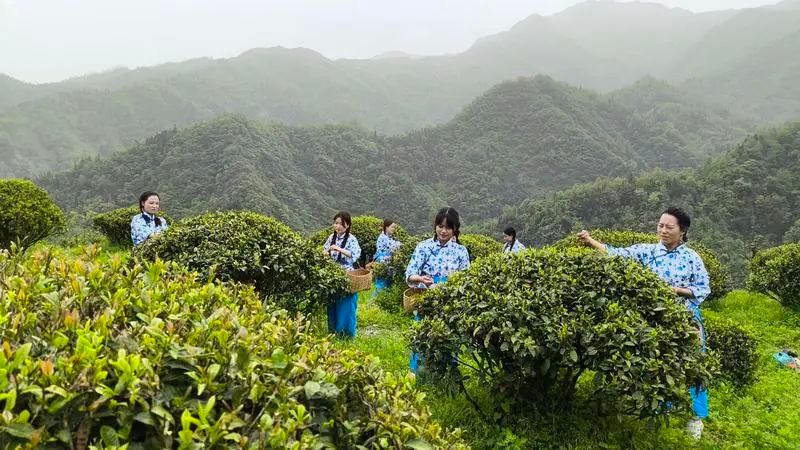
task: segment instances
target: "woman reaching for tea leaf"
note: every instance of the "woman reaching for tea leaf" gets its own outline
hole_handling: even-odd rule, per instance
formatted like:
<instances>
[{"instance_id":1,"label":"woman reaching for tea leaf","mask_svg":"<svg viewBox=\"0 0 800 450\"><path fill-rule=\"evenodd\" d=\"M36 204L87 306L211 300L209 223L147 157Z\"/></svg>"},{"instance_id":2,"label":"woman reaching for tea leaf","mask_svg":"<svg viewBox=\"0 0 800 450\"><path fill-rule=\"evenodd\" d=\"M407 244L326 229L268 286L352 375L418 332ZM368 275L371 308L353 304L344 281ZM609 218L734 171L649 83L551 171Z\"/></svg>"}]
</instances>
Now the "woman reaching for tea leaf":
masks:
<instances>
[{"instance_id":1,"label":"woman reaching for tea leaf","mask_svg":"<svg viewBox=\"0 0 800 450\"><path fill-rule=\"evenodd\" d=\"M638 244L625 248L618 248L596 241L585 229L578 234L578 239L602 253L634 259L654 272L671 287L674 293L680 298L692 314L697 327L702 351L705 351L705 331L699 306L711 293L708 273L702 260L696 252L686 246L691 219L687 213L678 208L669 208L663 212L657 225L657 233L661 241L656 244ZM688 425L689 433L696 439L700 438L703 428L703 421L708 415L708 391L704 388L690 387L694 416Z\"/></svg>"}]
</instances>

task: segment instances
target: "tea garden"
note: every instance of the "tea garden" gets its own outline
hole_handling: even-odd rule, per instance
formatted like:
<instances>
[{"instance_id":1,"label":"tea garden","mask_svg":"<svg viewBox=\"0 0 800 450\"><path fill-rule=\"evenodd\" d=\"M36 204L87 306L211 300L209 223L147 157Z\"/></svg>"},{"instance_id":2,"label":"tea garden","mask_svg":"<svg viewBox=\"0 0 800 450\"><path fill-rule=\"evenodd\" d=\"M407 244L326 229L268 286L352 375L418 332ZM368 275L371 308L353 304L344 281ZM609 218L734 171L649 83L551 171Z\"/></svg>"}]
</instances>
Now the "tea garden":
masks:
<instances>
[{"instance_id":1,"label":"tea garden","mask_svg":"<svg viewBox=\"0 0 800 450\"><path fill-rule=\"evenodd\" d=\"M187 218L135 251L129 248L129 222L135 211L122 209L91 218L97 232L65 235L66 219L45 192L26 180L1 180L0 185L0 352L0 445L4 448L414 448L799 448L800 374L776 364L771 354L785 347L800 347L800 243L762 250L752 261L746 289L730 291L725 268L708 248L696 246L711 275L714 298L703 305L711 352L698 353L688 315L658 278L635 263L586 251L570 236L553 246L504 256L499 243L484 235L464 235L461 240L474 260L471 268L425 294L418 308L423 321L416 323L402 311L402 274L419 237L398 231L402 244L389 265L375 267L375 275L395 277L393 286L374 297L368 291L359 296L359 335L350 341L326 335L323 312L330 296L348 289L347 276L318 250L327 230L305 238L274 219L251 212L218 212ZM711 415L702 441L692 442L682 428L688 416L687 386L699 380L710 385ZM381 220L365 216L353 219L352 233L358 237L365 255L373 254ZM618 246L655 238L624 231L595 230L592 235ZM415 378L408 374L407 361L412 345L425 356L425 370Z\"/></svg>"}]
</instances>

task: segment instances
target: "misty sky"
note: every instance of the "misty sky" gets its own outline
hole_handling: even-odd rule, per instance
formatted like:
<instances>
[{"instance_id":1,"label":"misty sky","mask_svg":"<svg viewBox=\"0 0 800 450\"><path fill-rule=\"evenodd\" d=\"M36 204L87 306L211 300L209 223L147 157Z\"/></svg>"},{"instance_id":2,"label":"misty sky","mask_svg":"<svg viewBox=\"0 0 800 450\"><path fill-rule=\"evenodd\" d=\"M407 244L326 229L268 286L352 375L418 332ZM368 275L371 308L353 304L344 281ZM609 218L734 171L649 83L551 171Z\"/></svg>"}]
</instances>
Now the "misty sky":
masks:
<instances>
[{"instance_id":1,"label":"misty sky","mask_svg":"<svg viewBox=\"0 0 800 450\"><path fill-rule=\"evenodd\" d=\"M367 58L386 51L398 50L425 55L460 52L469 47L477 38L505 30L531 14L552 15L579 1L573 0L209 0L0 0L0 72L29 82L46 82L120 66L136 67L203 56L232 57L250 48L276 46L312 48L331 58ZM697 11L751 7L775 3L779 0L658 0L662 4Z\"/></svg>"}]
</instances>

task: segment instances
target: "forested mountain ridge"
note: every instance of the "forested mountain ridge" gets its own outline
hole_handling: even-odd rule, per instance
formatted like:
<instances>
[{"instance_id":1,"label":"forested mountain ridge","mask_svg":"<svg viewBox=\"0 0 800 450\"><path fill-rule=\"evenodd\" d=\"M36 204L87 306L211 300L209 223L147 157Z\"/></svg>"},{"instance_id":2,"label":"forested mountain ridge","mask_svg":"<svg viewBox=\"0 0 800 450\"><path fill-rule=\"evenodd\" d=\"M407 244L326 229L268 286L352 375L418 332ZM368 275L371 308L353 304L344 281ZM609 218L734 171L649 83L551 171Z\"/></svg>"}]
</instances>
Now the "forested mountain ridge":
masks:
<instances>
[{"instance_id":1,"label":"forested mountain ridge","mask_svg":"<svg viewBox=\"0 0 800 450\"><path fill-rule=\"evenodd\" d=\"M0 168L0 176L26 176L59 168L81 156L115 152L172 125L184 126L228 113L243 114L256 119L297 124L357 122L382 134L393 134L448 121L475 97L503 80L541 73L575 85L604 90L622 87L648 74L669 80L696 103L700 101L746 115L749 126L796 118L800 113L795 35L792 31L796 12L788 2L781 11L757 9L696 14L652 4L587 2L550 17L531 16L505 32L482 39L460 54L442 56L361 60L331 60L311 50L277 48L252 50L232 59L199 59L133 70L122 69L40 86L0 82L0 158L8 162ZM729 22L759 24L752 27L733 28L747 53L723 48L719 57L707 57L708 50L717 48L715 34L730 35ZM680 77L707 74L684 83ZM684 66L692 70L681 75ZM775 32L763 33L765 26Z\"/></svg>"},{"instance_id":2,"label":"forested mountain ridge","mask_svg":"<svg viewBox=\"0 0 800 450\"><path fill-rule=\"evenodd\" d=\"M699 168L670 173L658 170L638 177L606 178L573 187L545 197L529 199L516 207L507 209L499 220L499 225L517 225L521 235L534 244L549 244L580 228L613 228L652 232L660 212L668 206L675 205L688 209L693 218L690 236L714 246L726 260L737 262L741 274L744 261L756 249L780 243L800 215L800 121L785 126L757 133L749 137L730 151L703 164Z\"/></svg>"},{"instance_id":3,"label":"forested mountain ridge","mask_svg":"<svg viewBox=\"0 0 800 450\"><path fill-rule=\"evenodd\" d=\"M42 177L41 182L64 208L98 211L131 204L136 193L151 188L163 192L172 215L179 216L208 210L244 208L270 214L299 229L313 229L325 223L329 215L340 208L398 217L411 228L426 227L431 211L446 203L462 210L466 220L479 221L498 215L502 208L543 193L596 179L598 175L627 175L658 167L678 168L699 164L697 142L675 133L669 114L644 119L616 99L540 76L502 83L475 100L449 123L389 138L352 125L296 126L265 124L238 116L226 117L188 128L163 132L123 153L81 161L71 171ZM724 132L708 128L736 139L746 131L731 127ZM646 104L636 106L646 112Z\"/></svg>"}]
</instances>

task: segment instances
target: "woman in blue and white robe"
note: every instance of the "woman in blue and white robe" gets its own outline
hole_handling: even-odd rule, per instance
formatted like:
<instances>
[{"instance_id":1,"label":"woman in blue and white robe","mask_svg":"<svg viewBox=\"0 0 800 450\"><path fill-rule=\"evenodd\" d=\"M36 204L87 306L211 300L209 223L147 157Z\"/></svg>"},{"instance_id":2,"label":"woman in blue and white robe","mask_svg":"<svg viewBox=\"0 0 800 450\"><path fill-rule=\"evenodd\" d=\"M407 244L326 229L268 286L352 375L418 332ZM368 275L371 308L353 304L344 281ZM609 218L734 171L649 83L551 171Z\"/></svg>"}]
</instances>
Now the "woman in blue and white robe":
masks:
<instances>
[{"instance_id":1,"label":"woman in blue and white robe","mask_svg":"<svg viewBox=\"0 0 800 450\"><path fill-rule=\"evenodd\" d=\"M140 214L133 217L130 224L131 232L131 237L134 247L137 247L145 242L150 237L157 237L169 227L165 219L156 215L160 209L160 198L158 194L149 190L140 195L139 202Z\"/></svg>"},{"instance_id":2,"label":"woman in blue and white robe","mask_svg":"<svg viewBox=\"0 0 800 450\"><path fill-rule=\"evenodd\" d=\"M458 243L460 220L457 210L450 208L443 208L437 214L434 221L435 233L433 238L424 240L417 245L406 270L405 278L408 286L423 288L429 288L437 284L447 281L449 276L458 271L468 269L470 265L469 254L465 246ZM412 372L416 373L419 365L419 356L417 352L412 352L409 366ZM419 320L419 316L415 313L415 320Z\"/></svg>"},{"instance_id":3,"label":"woman in blue and white robe","mask_svg":"<svg viewBox=\"0 0 800 450\"><path fill-rule=\"evenodd\" d=\"M697 327L701 345L701 350L705 351L705 331L699 305L711 294L709 275L702 260L696 252L686 246L688 229L691 222L690 217L679 208L668 208L662 215L656 228L661 242L654 244L638 244L624 248L617 248L594 240L586 230L582 231L577 235L581 241L604 253L634 259L654 272L671 287L692 314ZM703 429L703 421L708 415L708 389L690 387L694 416L687 426L692 436L699 439Z\"/></svg>"},{"instance_id":4,"label":"woman in blue and white robe","mask_svg":"<svg viewBox=\"0 0 800 450\"><path fill-rule=\"evenodd\" d=\"M392 238L392 237L398 225L391 219L384 219L381 233L378 237L376 243L376 252L373 261L384 264L388 264L394 252L401 244L401 242ZM379 291L389 286L391 281L391 274L385 278L375 278L375 289L372 296L375 297Z\"/></svg>"},{"instance_id":5,"label":"woman in blue and white robe","mask_svg":"<svg viewBox=\"0 0 800 450\"><path fill-rule=\"evenodd\" d=\"M357 238L350 233L351 217L348 212L339 212L333 218L333 232L327 239L323 247L326 254L346 271L354 270L356 263L360 257L361 251ZM355 337L357 324L356 314L357 314L358 293L349 293L335 297L328 305L327 312L329 333L351 337Z\"/></svg>"}]
</instances>

